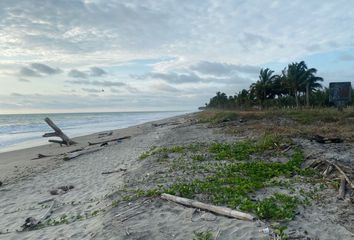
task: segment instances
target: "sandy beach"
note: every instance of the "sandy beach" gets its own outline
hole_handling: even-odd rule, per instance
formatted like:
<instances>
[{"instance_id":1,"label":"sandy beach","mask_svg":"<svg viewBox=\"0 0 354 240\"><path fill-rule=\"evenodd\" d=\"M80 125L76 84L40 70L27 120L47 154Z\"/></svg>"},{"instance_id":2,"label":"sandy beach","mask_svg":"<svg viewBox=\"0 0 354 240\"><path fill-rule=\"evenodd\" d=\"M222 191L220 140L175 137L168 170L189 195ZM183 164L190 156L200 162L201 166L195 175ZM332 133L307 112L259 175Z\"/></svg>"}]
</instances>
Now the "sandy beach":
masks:
<instances>
[{"instance_id":1,"label":"sandy beach","mask_svg":"<svg viewBox=\"0 0 354 240\"><path fill-rule=\"evenodd\" d=\"M68 147L63 147L53 144L0 154L0 180L3 184L0 188L0 239L193 239L195 233L209 231L213 233L215 239L273 239L270 234L272 226L263 220L247 221L228 218L208 212L186 207L154 197L145 197L134 199L124 199L128 190L135 187L148 189L152 186L169 180L168 170L164 163L147 158L142 160L140 156L154 147L167 147L197 143L226 142L236 142L245 138L244 135L232 135L222 133L219 128L210 128L206 123L197 123L194 113L180 116L113 131L113 135L104 137L98 133L74 139L78 144ZM288 230L289 236L298 237L288 239L353 239L353 212L351 203L336 201L337 192L333 189L324 189L320 194L327 197L323 202L300 208L294 220L290 222ZM354 152L350 145L330 146L330 156L327 149L303 139L296 139L296 143L303 148L305 153L312 156L332 158L344 148L347 154L344 160L354 157ZM80 156L69 161L64 161L61 154L88 146L88 142L95 142L124 136L131 136L131 138L109 144L98 151ZM49 224L38 229L27 231L20 231L27 217L38 218L46 212L53 202L53 210L49 218L53 220ZM72 186L73 188L63 194L51 195L50 191L61 186ZM39 153L54 156L34 160ZM260 196L268 194L273 190L270 188L259 192ZM301 184L310 189L315 186ZM308 152L316 148L316 152Z\"/></svg>"}]
</instances>

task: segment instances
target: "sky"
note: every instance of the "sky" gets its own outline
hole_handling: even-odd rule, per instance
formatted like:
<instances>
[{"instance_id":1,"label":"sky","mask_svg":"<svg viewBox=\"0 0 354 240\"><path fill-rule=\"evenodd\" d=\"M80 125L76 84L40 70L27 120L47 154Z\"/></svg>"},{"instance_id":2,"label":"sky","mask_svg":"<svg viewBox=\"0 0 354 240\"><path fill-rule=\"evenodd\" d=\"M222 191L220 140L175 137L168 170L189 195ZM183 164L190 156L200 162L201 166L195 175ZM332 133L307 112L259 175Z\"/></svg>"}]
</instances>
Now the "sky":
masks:
<instances>
[{"instance_id":1,"label":"sky","mask_svg":"<svg viewBox=\"0 0 354 240\"><path fill-rule=\"evenodd\" d=\"M354 77L354 20L354 2L346 0L294 0L290 1L264 0L119 0L0 0L0 114L14 113L117 111L138 111L195 110L206 103L218 90L233 95L257 80L260 68L271 68L278 74L288 63L304 60L308 66L318 68L318 75L324 78L324 86L333 81L352 81Z\"/></svg>"}]
</instances>

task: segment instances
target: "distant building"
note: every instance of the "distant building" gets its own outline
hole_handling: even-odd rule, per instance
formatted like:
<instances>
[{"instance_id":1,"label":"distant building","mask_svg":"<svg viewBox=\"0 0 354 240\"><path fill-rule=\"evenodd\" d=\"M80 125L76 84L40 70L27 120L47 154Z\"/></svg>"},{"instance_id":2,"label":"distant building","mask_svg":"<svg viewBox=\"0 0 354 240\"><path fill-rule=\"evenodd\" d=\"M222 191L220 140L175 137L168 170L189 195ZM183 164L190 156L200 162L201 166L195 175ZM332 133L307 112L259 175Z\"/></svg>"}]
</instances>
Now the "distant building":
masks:
<instances>
[{"instance_id":1,"label":"distant building","mask_svg":"<svg viewBox=\"0 0 354 240\"><path fill-rule=\"evenodd\" d=\"M351 103L352 97L351 98L352 91L351 82L331 82L329 85L329 101L335 105L335 106L340 107L344 106L350 103Z\"/></svg>"}]
</instances>

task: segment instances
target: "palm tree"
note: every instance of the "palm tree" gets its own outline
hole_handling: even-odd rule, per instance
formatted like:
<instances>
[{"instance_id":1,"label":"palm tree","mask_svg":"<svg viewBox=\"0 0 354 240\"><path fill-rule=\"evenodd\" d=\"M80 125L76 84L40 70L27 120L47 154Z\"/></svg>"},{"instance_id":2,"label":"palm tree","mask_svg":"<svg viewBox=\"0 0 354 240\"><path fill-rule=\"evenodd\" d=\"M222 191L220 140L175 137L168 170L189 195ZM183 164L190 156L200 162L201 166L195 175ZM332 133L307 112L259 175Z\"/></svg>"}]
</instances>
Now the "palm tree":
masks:
<instances>
[{"instance_id":1,"label":"palm tree","mask_svg":"<svg viewBox=\"0 0 354 240\"><path fill-rule=\"evenodd\" d=\"M293 95L295 98L295 102L297 107L299 107L299 94L301 90L302 86L303 86L307 76L307 67L304 61L302 61L299 63L295 62L288 65L288 68L283 70L283 73L284 79L289 90L290 95Z\"/></svg>"},{"instance_id":2,"label":"palm tree","mask_svg":"<svg viewBox=\"0 0 354 240\"><path fill-rule=\"evenodd\" d=\"M306 74L305 75L303 84L305 88L306 94L306 106L309 107L309 105L310 93L314 91L313 90L320 88L322 88L322 85L319 83L317 82L322 82L323 80L323 78L315 76L316 72L317 74L317 69L313 68L311 68L306 70Z\"/></svg>"},{"instance_id":3,"label":"palm tree","mask_svg":"<svg viewBox=\"0 0 354 240\"><path fill-rule=\"evenodd\" d=\"M270 98L270 97L274 95L273 93L272 95L272 85L277 76L272 74L275 72L273 71L268 68L265 69L261 68L259 76L259 80L255 83L253 83L250 87L250 89L253 94L260 103L263 110L265 100Z\"/></svg>"}]
</instances>

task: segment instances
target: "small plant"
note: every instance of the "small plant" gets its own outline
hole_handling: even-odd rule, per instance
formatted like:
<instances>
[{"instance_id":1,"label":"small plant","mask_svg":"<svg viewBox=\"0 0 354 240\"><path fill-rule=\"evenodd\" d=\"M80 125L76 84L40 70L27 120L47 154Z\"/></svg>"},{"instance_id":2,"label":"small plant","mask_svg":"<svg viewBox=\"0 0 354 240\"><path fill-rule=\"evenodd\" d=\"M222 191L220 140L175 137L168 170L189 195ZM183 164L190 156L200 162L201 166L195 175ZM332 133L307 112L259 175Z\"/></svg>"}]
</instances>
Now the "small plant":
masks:
<instances>
[{"instance_id":1,"label":"small plant","mask_svg":"<svg viewBox=\"0 0 354 240\"><path fill-rule=\"evenodd\" d=\"M280 240L286 240L288 239L288 235L285 232L285 231L287 228L287 226L278 226L274 228L274 232L278 238Z\"/></svg>"},{"instance_id":2,"label":"small plant","mask_svg":"<svg viewBox=\"0 0 354 240\"><path fill-rule=\"evenodd\" d=\"M203 155L198 154L196 155L191 156L191 159L195 161L205 161L206 159L207 158Z\"/></svg>"},{"instance_id":3,"label":"small plant","mask_svg":"<svg viewBox=\"0 0 354 240\"><path fill-rule=\"evenodd\" d=\"M211 231L208 231L204 232L194 232L194 235L193 240L211 240L213 239L213 235Z\"/></svg>"}]
</instances>

